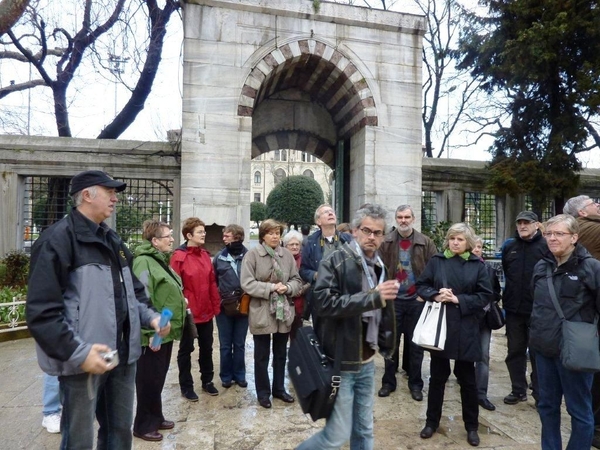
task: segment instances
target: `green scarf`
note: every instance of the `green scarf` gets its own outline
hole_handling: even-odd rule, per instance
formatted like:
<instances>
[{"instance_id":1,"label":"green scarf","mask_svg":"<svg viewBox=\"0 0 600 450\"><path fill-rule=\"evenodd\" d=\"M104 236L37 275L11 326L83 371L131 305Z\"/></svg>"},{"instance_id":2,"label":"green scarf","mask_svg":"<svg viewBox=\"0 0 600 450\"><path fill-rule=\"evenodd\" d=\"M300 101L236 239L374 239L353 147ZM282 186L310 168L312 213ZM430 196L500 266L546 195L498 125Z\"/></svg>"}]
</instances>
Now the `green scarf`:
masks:
<instances>
[{"instance_id":1,"label":"green scarf","mask_svg":"<svg viewBox=\"0 0 600 450\"><path fill-rule=\"evenodd\" d=\"M275 315L276 320L288 323L291 318L292 311L286 296L275 291L272 291L270 298L270 312ZM263 246L268 255L271 257L273 269L271 275L270 282L273 283L283 282L283 272L280 265L280 258L271 247L267 245L263 242Z\"/></svg>"},{"instance_id":2,"label":"green scarf","mask_svg":"<svg viewBox=\"0 0 600 450\"><path fill-rule=\"evenodd\" d=\"M455 256L455 254L449 249L445 249L443 255L444 253L445 258L449 259ZM459 255L457 256L459 256L465 260L468 260L470 256L471 255L469 251L467 251Z\"/></svg>"}]
</instances>

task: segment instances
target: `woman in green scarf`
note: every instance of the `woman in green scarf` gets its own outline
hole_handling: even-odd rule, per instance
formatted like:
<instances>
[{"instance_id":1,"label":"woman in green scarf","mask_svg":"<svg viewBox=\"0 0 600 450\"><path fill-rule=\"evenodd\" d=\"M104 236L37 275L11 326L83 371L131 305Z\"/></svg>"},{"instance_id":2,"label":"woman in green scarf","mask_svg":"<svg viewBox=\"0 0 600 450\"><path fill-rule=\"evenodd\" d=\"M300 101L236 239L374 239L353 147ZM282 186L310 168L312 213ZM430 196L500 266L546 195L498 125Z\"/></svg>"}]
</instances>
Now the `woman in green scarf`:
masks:
<instances>
[{"instance_id":1,"label":"woman in green scarf","mask_svg":"<svg viewBox=\"0 0 600 450\"><path fill-rule=\"evenodd\" d=\"M291 298L298 294L302 286L302 281L298 273L294 258L289 251L280 245L284 226L271 218L262 222L259 228L259 245L250 250L242 260L241 283L242 289L251 296L249 312L249 328L254 337L255 385L259 404L265 408L271 408L270 395L287 403L293 402L294 398L285 390L284 381L288 339L295 313ZM271 388L268 372L270 355L271 337L273 352L273 380Z\"/></svg>"},{"instance_id":2,"label":"woman in green scarf","mask_svg":"<svg viewBox=\"0 0 600 450\"><path fill-rule=\"evenodd\" d=\"M182 284L180 278L169 266L169 258L174 241L170 225L156 220L149 220L144 223L143 228L144 242L136 248L133 266L134 273L145 286L147 295L155 309L160 312L167 307L172 313L170 334L162 338L162 344L157 348L149 347L154 334L153 330L142 329L142 354L137 363L136 382L137 408L133 428L134 436L147 441L161 441L163 437L159 430L166 430L174 428L174 422L165 419L162 412L161 394L163 389L172 354L173 340L180 340L185 316L186 304L182 291Z\"/></svg>"},{"instance_id":3,"label":"woman in green scarf","mask_svg":"<svg viewBox=\"0 0 600 450\"><path fill-rule=\"evenodd\" d=\"M480 442L478 434L478 394L476 382L475 362L482 360L482 352L479 333L479 323L485 308L492 300L492 289L486 267L480 259L470 252L476 246L475 235L470 226L464 223L456 223L449 228L444 243L444 252L435 255L431 258L416 284L418 295L426 301L442 302L445 306L447 332L444 350L440 351L430 350L431 355L430 380L426 424L420 434L423 439L430 439L439 426L442 413L445 386L450 374L450 360L454 360L454 371L461 389L462 416L467 434L467 442L473 446L478 446Z\"/></svg>"}]
</instances>

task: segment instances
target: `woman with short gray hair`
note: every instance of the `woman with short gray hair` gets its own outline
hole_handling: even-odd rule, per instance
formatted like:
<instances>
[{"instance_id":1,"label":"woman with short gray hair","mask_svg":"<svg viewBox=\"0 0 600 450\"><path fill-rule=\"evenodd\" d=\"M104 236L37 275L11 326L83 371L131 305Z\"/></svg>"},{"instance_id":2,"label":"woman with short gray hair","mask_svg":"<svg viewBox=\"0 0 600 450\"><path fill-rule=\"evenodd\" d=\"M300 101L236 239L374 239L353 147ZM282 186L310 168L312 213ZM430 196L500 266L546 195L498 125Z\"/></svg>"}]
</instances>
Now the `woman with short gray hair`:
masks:
<instances>
[{"instance_id":1,"label":"woman with short gray hair","mask_svg":"<svg viewBox=\"0 0 600 450\"><path fill-rule=\"evenodd\" d=\"M541 448L545 450L562 448L561 423L561 407L563 395L571 421L571 432L567 449L587 449L591 447L594 431L594 419L591 390L594 373L566 369L561 363L561 329L563 321L559 316L552 299L553 291L566 321L594 323L600 311L600 264L578 241L579 226L577 221L572 215L560 214L547 221L544 236L552 256L546 256L536 264L532 278L533 288L533 304L530 322L530 348L535 354L539 390L538 411L542 425Z\"/></svg>"}]
</instances>

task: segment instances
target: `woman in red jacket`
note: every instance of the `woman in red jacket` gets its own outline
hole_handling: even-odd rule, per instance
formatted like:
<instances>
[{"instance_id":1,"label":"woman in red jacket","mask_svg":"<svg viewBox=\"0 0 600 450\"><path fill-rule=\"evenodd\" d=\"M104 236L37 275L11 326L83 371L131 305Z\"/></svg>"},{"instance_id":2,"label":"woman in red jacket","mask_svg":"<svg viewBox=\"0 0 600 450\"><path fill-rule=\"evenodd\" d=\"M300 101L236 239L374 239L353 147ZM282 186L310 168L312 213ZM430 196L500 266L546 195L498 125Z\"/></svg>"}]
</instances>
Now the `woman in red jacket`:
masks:
<instances>
[{"instance_id":1,"label":"woman in red jacket","mask_svg":"<svg viewBox=\"0 0 600 450\"><path fill-rule=\"evenodd\" d=\"M202 390L210 395L218 395L218 391L213 383L214 369L212 356L213 338L213 318L220 313L220 299L213 267L209 253L203 248L206 234L204 222L194 217L184 220L182 227L182 234L186 242L174 252L170 263L172 267L182 279L184 295L188 302L188 307L191 311L196 329L199 349L199 362L202 386ZM188 321L186 321L179 347L177 359L179 371L179 382L182 395L188 400L194 402L198 401L198 397L193 388L193 378L191 374L191 354L194 350L194 331Z\"/></svg>"}]
</instances>

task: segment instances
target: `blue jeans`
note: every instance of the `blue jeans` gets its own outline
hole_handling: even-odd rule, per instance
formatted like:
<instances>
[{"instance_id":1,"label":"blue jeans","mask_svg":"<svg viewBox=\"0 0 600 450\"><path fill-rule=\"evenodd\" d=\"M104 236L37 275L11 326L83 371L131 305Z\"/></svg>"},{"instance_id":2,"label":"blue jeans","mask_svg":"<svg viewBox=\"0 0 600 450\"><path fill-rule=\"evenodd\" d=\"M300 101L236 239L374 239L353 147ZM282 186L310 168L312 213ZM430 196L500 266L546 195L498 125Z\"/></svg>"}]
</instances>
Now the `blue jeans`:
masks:
<instances>
[{"instance_id":1,"label":"blue jeans","mask_svg":"<svg viewBox=\"0 0 600 450\"><path fill-rule=\"evenodd\" d=\"M62 439L60 449L93 449L94 417L99 422L97 449L116 450L131 450L132 444L133 400L134 402L136 363L126 365L120 365L114 369L101 375L83 374L59 377L63 407L61 423Z\"/></svg>"},{"instance_id":2,"label":"blue jeans","mask_svg":"<svg viewBox=\"0 0 600 450\"><path fill-rule=\"evenodd\" d=\"M542 425L541 442L543 450L562 450L562 444L560 428L560 409L563 395L564 395L567 411L571 417L571 434L566 450L590 449L594 431L594 419L591 401L591 389L593 377L592 373L579 372L567 370L563 367L559 357L551 358L546 357L536 352L537 371L539 390L539 396L538 411Z\"/></svg>"},{"instance_id":3,"label":"blue jeans","mask_svg":"<svg viewBox=\"0 0 600 450\"><path fill-rule=\"evenodd\" d=\"M373 361L362 365L358 373L341 371L341 384L332 413L323 429L298 446L296 450L316 450L339 449L350 439L350 450L372 450L374 445L373 422L374 382L375 365Z\"/></svg>"},{"instance_id":4,"label":"blue jeans","mask_svg":"<svg viewBox=\"0 0 600 450\"><path fill-rule=\"evenodd\" d=\"M59 384L58 377L44 374L43 399L43 415L47 416L55 414L60 413L61 409L60 396L60 389Z\"/></svg>"},{"instance_id":5,"label":"blue jeans","mask_svg":"<svg viewBox=\"0 0 600 450\"><path fill-rule=\"evenodd\" d=\"M222 382L227 383L233 381L241 382L246 381L245 356L245 342L248 330L248 316L228 316L221 312L216 318L217 325L220 344L220 377Z\"/></svg>"},{"instance_id":6,"label":"blue jeans","mask_svg":"<svg viewBox=\"0 0 600 450\"><path fill-rule=\"evenodd\" d=\"M482 351L482 360L476 363L476 377L478 396L479 400L487 399L488 386L489 380L489 369L490 349L490 345L492 330L485 324L485 320L482 320L479 331Z\"/></svg>"}]
</instances>

